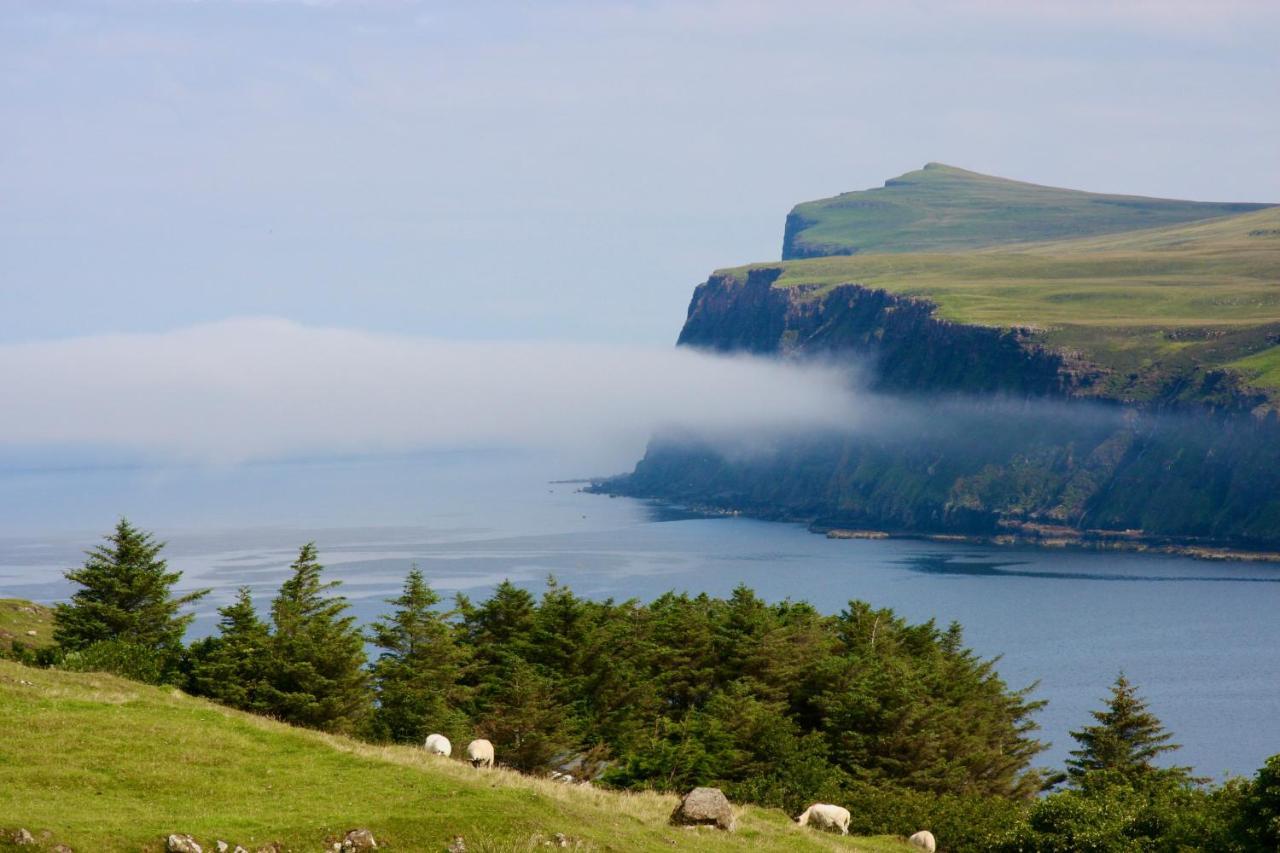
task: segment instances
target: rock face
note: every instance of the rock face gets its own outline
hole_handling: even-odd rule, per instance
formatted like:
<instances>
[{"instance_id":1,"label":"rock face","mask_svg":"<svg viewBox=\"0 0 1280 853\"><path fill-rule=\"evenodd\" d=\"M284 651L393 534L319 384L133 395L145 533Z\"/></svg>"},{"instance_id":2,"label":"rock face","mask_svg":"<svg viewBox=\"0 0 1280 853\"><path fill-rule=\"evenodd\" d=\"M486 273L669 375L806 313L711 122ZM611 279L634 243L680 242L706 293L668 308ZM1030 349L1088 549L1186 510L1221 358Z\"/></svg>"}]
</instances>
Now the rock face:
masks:
<instances>
[{"instance_id":1,"label":"rock face","mask_svg":"<svg viewBox=\"0 0 1280 853\"><path fill-rule=\"evenodd\" d=\"M202 847L198 844L192 836L183 834L170 834L166 840L166 849L167 853L203 853Z\"/></svg>"},{"instance_id":2,"label":"rock face","mask_svg":"<svg viewBox=\"0 0 1280 853\"><path fill-rule=\"evenodd\" d=\"M698 787L686 794L672 814L670 819L673 824L687 826L714 826L722 831L732 832L737 824L732 806L726 796L718 788Z\"/></svg>"},{"instance_id":3,"label":"rock face","mask_svg":"<svg viewBox=\"0 0 1280 853\"><path fill-rule=\"evenodd\" d=\"M922 830L909 837L908 842L914 847L929 853L935 853L936 849L936 840L932 833L926 830Z\"/></svg>"}]
</instances>

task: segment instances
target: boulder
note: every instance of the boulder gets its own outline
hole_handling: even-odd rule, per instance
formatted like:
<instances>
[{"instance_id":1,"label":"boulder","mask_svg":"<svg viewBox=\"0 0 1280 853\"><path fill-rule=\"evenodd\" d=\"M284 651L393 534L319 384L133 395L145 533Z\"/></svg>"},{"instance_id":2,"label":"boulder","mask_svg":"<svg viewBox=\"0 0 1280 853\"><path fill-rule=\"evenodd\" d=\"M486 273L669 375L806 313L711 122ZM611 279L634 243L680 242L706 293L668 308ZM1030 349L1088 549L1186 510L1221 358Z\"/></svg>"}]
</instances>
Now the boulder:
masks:
<instances>
[{"instance_id":1,"label":"boulder","mask_svg":"<svg viewBox=\"0 0 1280 853\"><path fill-rule=\"evenodd\" d=\"M670 820L672 824L688 826L710 825L731 833L737 824L732 806L726 796L718 788L698 787L686 794L672 814Z\"/></svg>"},{"instance_id":2,"label":"boulder","mask_svg":"<svg viewBox=\"0 0 1280 853\"><path fill-rule=\"evenodd\" d=\"M222 840L217 840L215 844L216 849L218 853L227 853L230 849L230 845L226 842Z\"/></svg>"},{"instance_id":3,"label":"boulder","mask_svg":"<svg viewBox=\"0 0 1280 853\"><path fill-rule=\"evenodd\" d=\"M447 847L447 853L466 853L467 849L464 840L463 836L455 836L453 840Z\"/></svg>"},{"instance_id":4,"label":"boulder","mask_svg":"<svg viewBox=\"0 0 1280 853\"><path fill-rule=\"evenodd\" d=\"M936 842L935 838L931 832L927 830L922 830L911 835L908 839L908 843L914 847L927 853L935 853L936 849Z\"/></svg>"},{"instance_id":5,"label":"boulder","mask_svg":"<svg viewBox=\"0 0 1280 853\"><path fill-rule=\"evenodd\" d=\"M376 849L378 845L372 833L367 829L351 829L342 840L341 849L342 853L354 853L354 851L362 851Z\"/></svg>"},{"instance_id":6,"label":"boulder","mask_svg":"<svg viewBox=\"0 0 1280 853\"><path fill-rule=\"evenodd\" d=\"M198 844L192 836L184 834L171 834L167 837L166 844L166 849L167 853L203 853L202 847Z\"/></svg>"},{"instance_id":7,"label":"boulder","mask_svg":"<svg viewBox=\"0 0 1280 853\"><path fill-rule=\"evenodd\" d=\"M35 838L29 831L24 828L20 828L12 834L12 843L16 846L21 846L34 845L37 843Z\"/></svg>"}]
</instances>

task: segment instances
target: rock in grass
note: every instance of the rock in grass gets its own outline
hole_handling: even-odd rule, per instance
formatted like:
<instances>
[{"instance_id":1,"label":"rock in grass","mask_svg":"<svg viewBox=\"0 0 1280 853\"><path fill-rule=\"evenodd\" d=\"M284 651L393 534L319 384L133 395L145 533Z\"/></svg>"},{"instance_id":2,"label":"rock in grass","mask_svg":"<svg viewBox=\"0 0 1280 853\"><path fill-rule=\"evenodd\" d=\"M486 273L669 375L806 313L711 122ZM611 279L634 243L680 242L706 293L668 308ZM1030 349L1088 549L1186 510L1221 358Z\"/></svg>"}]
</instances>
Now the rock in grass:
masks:
<instances>
[{"instance_id":1,"label":"rock in grass","mask_svg":"<svg viewBox=\"0 0 1280 853\"><path fill-rule=\"evenodd\" d=\"M372 833L367 829L352 829L346 835L341 846L342 853L353 853L357 851L376 849L378 845Z\"/></svg>"},{"instance_id":2,"label":"rock in grass","mask_svg":"<svg viewBox=\"0 0 1280 853\"><path fill-rule=\"evenodd\" d=\"M166 841L166 849L167 853L203 853L202 847L196 842L192 836L184 834L170 834Z\"/></svg>"},{"instance_id":3,"label":"rock in grass","mask_svg":"<svg viewBox=\"0 0 1280 853\"><path fill-rule=\"evenodd\" d=\"M686 794L669 819L673 824L689 826L709 825L731 833L735 829L736 821L732 807L726 796L718 788L698 787Z\"/></svg>"},{"instance_id":4,"label":"rock in grass","mask_svg":"<svg viewBox=\"0 0 1280 853\"><path fill-rule=\"evenodd\" d=\"M466 847L463 836L456 836L447 848L447 853L466 853L467 848Z\"/></svg>"},{"instance_id":5,"label":"rock in grass","mask_svg":"<svg viewBox=\"0 0 1280 853\"><path fill-rule=\"evenodd\" d=\"M21 846L34 845L37 843L35 838L29 831L24 828L20 828L12 834L12 843L16 846Z\"/></svg>"}]
</instances>

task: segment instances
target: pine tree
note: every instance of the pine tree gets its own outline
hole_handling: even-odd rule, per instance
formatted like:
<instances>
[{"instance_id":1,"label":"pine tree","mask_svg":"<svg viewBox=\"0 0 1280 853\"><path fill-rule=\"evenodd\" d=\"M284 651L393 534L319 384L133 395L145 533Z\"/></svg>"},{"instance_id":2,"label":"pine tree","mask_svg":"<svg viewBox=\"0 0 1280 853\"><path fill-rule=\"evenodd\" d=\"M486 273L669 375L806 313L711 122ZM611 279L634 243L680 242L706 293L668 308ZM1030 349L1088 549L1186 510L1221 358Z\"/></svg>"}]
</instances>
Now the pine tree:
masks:
<instances>
[{"instance_id":1,"label":"pine tree","mask_svg":"<svg viewBox=\"0 0 1280 853\"><path fill-rule=\"evenodd\" d=\"M82 587L74 593L70 603L56 605L54 640L66 651L79 651L99 643L114 642L162 656L174 656L181 649L184 632L194 615L179 615L178 610L204 597L210 590L199 590L175 597L171 588L180 580L182 572L167 572L167 562L159 556L165 543L156 542L151 534L138 529L122 518L104 543L87 552L87 559L81 568L67 571L66 578Z\"/></svg>"},{"instance_id":2,"label":"pine tree","mask_svg":"<svg viewBox=\"0 0 1280 853\"><path fill-rule=\"evenodd\" d=\"M1166 731L1158 718L1148 710L1148 704L1138 696L1136 689L1122 673L1116 679L1104 710L1090 712L1098 724L1070 732L1081 748L1070 752L1072 758L1068 760L1068 774L1073 781L1079 782L1092 772L1110 771L1131 779L1147 776L1157 772L1182 777L1187 777L1188 768L1178 767L1160 770L1151 763L1158 756L1179 749L1180 745L1169 743L1172 735Z\"/></svg>"},{"instance_id":3,"label":"pine tree","mask_svg":"<svg viewBox=\"0 0 1280 853\"><path fill-rule=\"evenodd\" d=\"M322 567L318 562L315 543L304 544L292 566L293 574L285 581L272 605L272 630L267 682L262 693L267 711L291 723L332 731L351 732L366 716L371 704L362 638L353 616L345 615L349 605L344 597L325 594L340 582L321 582Z\"/></svg>"},{"instance_id":4,"label":"pine tree","mask_svg":"<svg viewBox=\"0 0 1280 853\"><path fill-rule=\"evenodd\" d=\"M575 742L565 706L555 695L550 681L539 674L532 665L522 660L517 660L505 669L501 681L491 695L486 712L478 725L481 732L493 741L504 764L526 772L545 770L552 758Z\"/></svg>"},{"instance_id":5,"label":"pine tree","mask_svg":"<svg viewBox=\"0 0 1280 853\"><path fill-rule=\"evenodd\" d=\"M371 669L378 703L372 723L372 732L377 738L405 742L416 742L434 731L460 739L467 728L467 720L460 710L463 700L463 690L458 683L466 655L455 641L454 632L445 615L434 609L440 600L415 565L407 575L402 595L387 602L398 609L370 626L369 640L383 650Z\"/></svg>"},{"instance_id":6,"label":"pine tree","mask_svg":"<svg viewBox=\"0 0 1280 853\"><path fill-rule=\"evenodd\" d=\"M189 684L192 692L240 709L260 712L266 710L264 695L271 640L268 625L257 616L248 587L241 587L234 603L220 609L219 635L192 646L193 664Z\"/></svg>"}]
</instances>

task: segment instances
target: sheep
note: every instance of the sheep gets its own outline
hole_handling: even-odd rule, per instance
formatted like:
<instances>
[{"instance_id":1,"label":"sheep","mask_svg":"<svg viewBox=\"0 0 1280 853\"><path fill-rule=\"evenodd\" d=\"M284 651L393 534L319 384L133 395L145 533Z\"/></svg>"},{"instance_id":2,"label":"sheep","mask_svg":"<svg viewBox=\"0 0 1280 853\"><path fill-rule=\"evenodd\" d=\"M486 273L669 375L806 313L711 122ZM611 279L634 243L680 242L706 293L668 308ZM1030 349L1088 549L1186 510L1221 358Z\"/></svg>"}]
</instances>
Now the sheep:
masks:
<instances>
[{"instance_id":1,"label":"sheep","mask_svg":"<svg viewBox=\"0 0 1280 853\"><path fill-rule=\"evenodd\" d=\"M850 812L845 808L830 804L817 803L812 805L796 819L800 826L811 825L815 828L828 831L839 831L843 835L848 835L848 829L851 818Z\"/></svg>"},{"instance_id":2,"label":"sheep","mask_svg":"<svg viewBox=\"0 0 1280 853\"><path fill-rule=\"evenodd\" d=\"M908 841L912 846L928 853L935 853L936 849L936 842L935 838L931 832L927 830L922 830L910 836Z\"/></svg>"},{"instance_id":3,"label":"sheep","mask_svg":"<svg viewBox=\"0 0 1280 853\"><path fill-rule=\"evenodd\" d=\"M437 733L428 736L424 744L424 748L429 754L447 757L451 756L452 750L451 742L443 735Z\"/></svg>"},{"instance_id":4,"label":"sheep","mask_svg":"<svg viewBox=\"0 0 1280 853\"><path fill-rule=\"evenodd\" d=\"M468 761L475 767L492 767L494 762L494 747L488 739L477 739L468 744L466 752Z\"/></svg>"}]
</instances>

